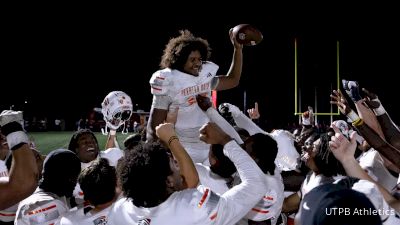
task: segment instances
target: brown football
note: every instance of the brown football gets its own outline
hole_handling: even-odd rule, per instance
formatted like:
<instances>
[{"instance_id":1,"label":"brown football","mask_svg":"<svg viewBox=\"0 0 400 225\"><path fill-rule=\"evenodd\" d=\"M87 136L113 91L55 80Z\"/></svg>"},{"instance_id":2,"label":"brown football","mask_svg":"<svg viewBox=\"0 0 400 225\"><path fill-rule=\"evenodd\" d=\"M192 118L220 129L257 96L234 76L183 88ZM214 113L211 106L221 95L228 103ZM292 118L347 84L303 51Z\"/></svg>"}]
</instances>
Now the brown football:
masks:
<instances>
[{"instance_id":1,"label":"brown football","mask_svg":"<svg viewBox=\"0 0 400 225\"><path fill-rule=\"evenodd\" d=\"M253 46L258 44L263 40L263 36L261 32L256 28L253 26L249 24L239 24L233 28L233 34L235 35L238 42L246 46Z\"/></svg>"}]
</instances>

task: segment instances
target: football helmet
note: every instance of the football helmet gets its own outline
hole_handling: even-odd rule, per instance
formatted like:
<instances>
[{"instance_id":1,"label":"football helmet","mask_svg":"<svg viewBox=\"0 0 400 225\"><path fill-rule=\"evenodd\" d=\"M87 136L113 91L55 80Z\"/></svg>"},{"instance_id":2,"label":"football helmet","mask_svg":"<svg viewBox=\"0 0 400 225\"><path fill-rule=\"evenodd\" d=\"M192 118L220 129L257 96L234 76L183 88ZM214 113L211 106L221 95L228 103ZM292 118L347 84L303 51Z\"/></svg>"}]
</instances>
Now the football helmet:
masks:
<instances>
[{"instance_id":1,"label":"football helmet","mask_svg":"<svg viewBox=\"0 0 400 225\"><path fill-rule=\"evenodd\" d=\"M105 97L102 103L102 114L107 126L111 129L116 130L123 124L131 118L133 108L131 98L125 93L121 91L112 91Z\"/></svg>"}]
</instances>

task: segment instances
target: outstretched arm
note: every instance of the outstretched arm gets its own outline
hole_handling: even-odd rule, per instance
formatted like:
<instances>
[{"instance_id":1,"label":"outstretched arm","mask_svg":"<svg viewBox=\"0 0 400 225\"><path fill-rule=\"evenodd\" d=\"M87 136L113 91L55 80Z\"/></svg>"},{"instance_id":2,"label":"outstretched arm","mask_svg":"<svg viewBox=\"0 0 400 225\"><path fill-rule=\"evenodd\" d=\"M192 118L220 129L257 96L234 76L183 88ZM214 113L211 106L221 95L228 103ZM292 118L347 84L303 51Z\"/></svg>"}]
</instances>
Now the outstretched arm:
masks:
<instances>
[{"instance_id":1,"label":"outstretched arm","mask_svg":"<svg viewBox=\"0 0 400 225\"><path fill-rule=\"evenodd\" d=\"M349 118L352 122L353 127L355 127L370 145L388 159L398 168L400 168L400 150L396 148L391 145L385 140L380 137L378 133L377 133L366 124L348 105L347 101L343 100L343 95L341 95L340 91L333 91L331 104L336 104L341 112Z\"/></svg>"},{"instance_id":2,"label":"outstretched arm","mask_svg":"<svg viewBox=\"0 0 400 225\"><path fill-rule=\"evenodd\" d=\"M373 180L361 167L354 157L354 153L356 148L355 132L352 133L349 140L343 136L339 129L333 125L332 127L335 131L335 136L332 137L329 143L332 152L336 158L340 161L344 168L348 176L355 177L361 179L367 180L373 183L378 187L384 198L387 203L393 208L397 211L400 211L400 200L396 200L385 188L378 183Z\"/></svg>"},{"instance_id":3,"label":"outstretched arm","mask_svg":"<svg viewBox=\"0 0 400 225\"><path fill-rule=\"evenodd\" d=\"M9 110L1 112L0 119L0 125L2 129L2 133L6 136L9 147L12 151L13 159L9 175L9 181L0 183L0 210L7 208L19 202L33 193L37 185L39 175L35 157L32 151L29 147L29 139L18 120L22 120L22 112L17 112Z\"/></svg>"},{"instance_id":4,"label":"outstretched arm","mask_svg":"<svg viewBox=\"0 0 400 225\"><path fill-rule=\"evenodd\" d=\"M220 75L218 76L219 80L217 85L215 89L218 90L225 90L230 89L236 87L239 83L242 71L243 58L243 54L242 51L243 45L237 42L236 38L233 34L232 30L231 28L229 32L230 38L230 39L234 47L233 57L231 65L227 75Z\"/></svg>"},{"instance_id":5,"label":"outstretched arm","mask_svg":"<svg viewBox=\"0 0 400 225\"><path fill-rule=\"evenodd\" d=\"M163 123L156 127L156 131L157 135L168 147L171 151L179 166L181 175L184 179L187 188L196 188L199 183L199 177L196 169L192 160L184 148L179 141L178 137L177 137L174 129L174 125L171 123Z\"/></svg>"},{"instance_id":6,"label":"outstretched arm","mask_svg":"<svg viewBox=\"0 0 400 225\"><path fill-rule=\"evenodd\" d=\"M363 87L363 91L367 96L367 97L365 101L369 107L373 110L379 123L381 127L386 140L392 145L397 148L400 149L400 131L396 124L392 121L389 115L384 108L377 95L371 92L364 88Z\"/></svg>"}]
</instances>

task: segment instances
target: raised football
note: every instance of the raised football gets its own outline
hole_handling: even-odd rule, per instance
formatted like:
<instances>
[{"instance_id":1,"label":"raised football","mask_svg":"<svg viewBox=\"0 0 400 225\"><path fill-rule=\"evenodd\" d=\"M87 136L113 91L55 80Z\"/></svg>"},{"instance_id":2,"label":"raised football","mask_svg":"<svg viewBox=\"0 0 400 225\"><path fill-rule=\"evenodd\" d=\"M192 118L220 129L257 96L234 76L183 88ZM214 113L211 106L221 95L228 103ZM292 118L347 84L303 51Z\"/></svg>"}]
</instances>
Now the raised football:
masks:
<instances>
[{"instance_id":1,"label":"raised football","mask_svg":"<svg viewBox=\"0 0 400 225\"><path fill-rule=\"evenodd\" d=\"M233 28L233 34L236 36L236 40L241 44L245 45L246 46L253 46L258 44L263 40L263 36L261 32L256 28L253 26L249 24L239 24Z\"/></svg>"}]
</instances>

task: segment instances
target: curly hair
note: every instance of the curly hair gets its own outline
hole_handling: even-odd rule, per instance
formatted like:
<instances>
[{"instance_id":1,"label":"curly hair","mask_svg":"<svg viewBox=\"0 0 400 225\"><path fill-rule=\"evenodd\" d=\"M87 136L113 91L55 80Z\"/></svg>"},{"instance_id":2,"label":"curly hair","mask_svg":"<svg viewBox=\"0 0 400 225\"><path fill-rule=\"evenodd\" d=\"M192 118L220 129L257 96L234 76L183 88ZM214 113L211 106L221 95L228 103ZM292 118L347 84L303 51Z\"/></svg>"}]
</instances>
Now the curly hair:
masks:
<instances>
[{"instance_id":1,"label":"curly hair","mask_svg":"<svg viewBox=\"0 0 400 225\"><path fill-rule=\"evenodd\" d=\"M337 175L346 175L345 171L342 165L335 157L331 151L330 147L329 146L330 136L326 133L320 135L320 144L317 150L317 154L314 158L315 163L320 173L328 177L334 176Z\"/></svg>"},{"instance_id":2,"label":"curly hair","mask_svg":"<svg viewBox=\"0 0 400 225\"><path fill-rule=\"evenodd\" d=\"M191 52L195 51L199 51L202 58L205 61L209 59L211 55L211 48L206 40L199 37L195 37L190 31L186 30L180 30L180 36L170 39L164 50L164 52L160 64L161 69L168 68L182 70Z\"/></svg>"},{"instance_id":3,"label":"curly hair","mask_svg":"<svg viewBox=\"0 0 400 225\"><path fill-rule=\"evenodd\" d=\"M121 166L118 166L118 174L124 194L127 198L131 199L134 205L138 207L154 207L162 203L169 196L166 183L167 177L173 173L170 166L170 157L163 145L158 142L149 142L147 143L140 143L131 151L127 152L121 163Z\"/></svg>"},{"instance_id":4,"label":"curly hair","mask_svg":"<svg viewBox=\"0 0 400 225\"><path fill-rule=\"evenodd\" d=\"M91 164L80 173L78 180L80 186L84 194L84 198L90 202L91 204L95 206L109 202L115 197L115 190L117 183L116 172L114 167L109 165L108 159L103 158L99 158L91 163Z\"/></svg>"}]
</instances>

